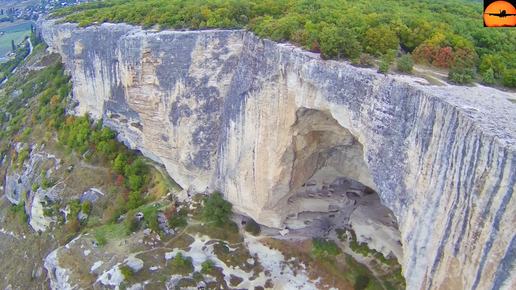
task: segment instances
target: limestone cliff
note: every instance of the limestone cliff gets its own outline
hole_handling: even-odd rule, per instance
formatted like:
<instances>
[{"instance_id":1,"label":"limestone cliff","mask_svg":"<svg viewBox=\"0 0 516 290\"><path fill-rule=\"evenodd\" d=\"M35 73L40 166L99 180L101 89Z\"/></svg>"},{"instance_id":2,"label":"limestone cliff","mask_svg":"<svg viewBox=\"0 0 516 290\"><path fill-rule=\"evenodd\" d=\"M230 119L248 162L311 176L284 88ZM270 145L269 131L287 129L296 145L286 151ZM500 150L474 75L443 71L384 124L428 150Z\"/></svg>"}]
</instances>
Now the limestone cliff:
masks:
<instances>
[{"instance_id":1,"label":"limestone cliff","mask_svg":"<svg viewBox=\"0 0 516 290\"><path fill-rule=\"evenodd\" d=\"M60 53L72 75L74 98L79 102L78 113L89 112L97 118L103 117L106 125L120 132L120 138L149 157L163 163L172 177L182 186L200 191L218 189L240 211L267 225L281 227L285 217L300 210L289 198L309 193L307 183L316 187L316 192L323 192L328 184L341 177L356 180L378 192L382 200L397 216L403 246L403 267L408 289L516 289L516 235L513 229L516 219L516 199L513 194L516 181L515 130L516 106L507 100L504 93L485 87L424 86L405 78L385 76L369 69L359 69L342 62L321 60L318 56L288 45L261 40L249 32L237 30L181 31L143 31L137 27L121 24L107 24L79 29L72 24L55 25L49 21L43 23L43 37L52 50Z\"/></svg>"}]
</instances>

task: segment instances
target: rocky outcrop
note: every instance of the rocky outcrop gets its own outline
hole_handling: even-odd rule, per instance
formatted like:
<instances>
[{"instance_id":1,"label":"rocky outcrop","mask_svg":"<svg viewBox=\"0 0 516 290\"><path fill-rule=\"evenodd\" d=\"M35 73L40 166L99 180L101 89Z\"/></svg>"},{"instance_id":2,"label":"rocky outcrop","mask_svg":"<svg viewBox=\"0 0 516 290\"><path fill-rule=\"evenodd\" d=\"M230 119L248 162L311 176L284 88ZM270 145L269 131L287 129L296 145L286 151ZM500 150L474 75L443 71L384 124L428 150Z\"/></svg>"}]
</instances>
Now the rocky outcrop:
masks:
<instances>
[{"instance_id":1,"label":"rocky outcrop","mask_svg":"<svg viewBox=\"0 0 516 290\"><path fill-rule=\"evenodd\" d=\"M44 208L49 205L48 203L59 199L61 193L65 187L65 183L60 183L47 189L43 189L39 187L42 180L41 174L42 170L50 168L50 172L59 168L59 160L52 155L40 150L33 145L28 158L20 169L12 169L16 166L11 165L7 172L6 177L5 196L12 204L18 204L23 201L25 204L25 209L30 218L29 223L35 231L45 231L54 220L50 217L44 215ZM34 183L39 186L35 191L33 187Z\"/></svg>"},{"instance_id":2,"label":"rocky outcrop","mask_svg":"<svg viewBox=\"0 0 516 290\"><path fill-rule=\"evenodd\" d=\"M68 269L59 267L59 260L57 254L59 249L57 249L52 252L46 257L44 262L44 266L48 273L52 287L52 289L59 289L68 290L73 289L69 281L69 276L72 271Z\"/></svg>"},{"instance_id":3,"label":"rocky outcrop","mask_svg":"<svg viewBox=\"0 0 516 290\"><path fill-rule=\"evenodd\" d=\"M78 113L89 112L120 133L120 138L149 157L164 164L170 174L182 186L200 191L218 189L240 211L267 225L281 227L284 218L298 210L288 204L289 198L305 190L307 182L322 190L325 183L344 177L356 180L378 192L384 205L392 209L398 221L403 247L403 267L408 289L508 289L516 287L516 235L512 228L516 220L516 199L513 194L516 181L515 130L516 106L506 99L507 94L485 87L425 86L406 78L386 76L369 69L359 69L342 62L320 60L319 56L288 45L260 39L246 31L143 31L136 27L120 24L107 24L79 29L72 25L43 22L43 37L52 50L60 53L73 79L73 95L79 102Z\"/></svg>"}]
</instances>

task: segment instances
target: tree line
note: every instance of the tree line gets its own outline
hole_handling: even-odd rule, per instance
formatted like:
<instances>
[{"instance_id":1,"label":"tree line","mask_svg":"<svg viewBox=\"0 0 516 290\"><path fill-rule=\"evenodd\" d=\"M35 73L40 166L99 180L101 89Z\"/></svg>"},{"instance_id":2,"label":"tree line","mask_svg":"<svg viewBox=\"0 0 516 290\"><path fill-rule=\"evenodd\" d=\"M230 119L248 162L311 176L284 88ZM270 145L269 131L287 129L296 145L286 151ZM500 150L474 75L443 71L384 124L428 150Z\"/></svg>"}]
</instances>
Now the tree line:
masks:
<instances>
[{"instance_id":1,"label":"tree line","mask_svg":"<svg viewBox=\"0 0 516 290\"><path fill-rule=\"evenodd\" d=\"M490 73L505 86L516 87L516 30L497 28L484 29L482 20L483 10L481 3L462 0L441 1L437 0L418 1L414 0L389 1L373 0L343 1L323 0L195 0L112 0L71 7L56 11L51 17L64 17L63 21L75 22L82 26L111 22L123 22L148 28L199 29L219 28L230 29L246 27L261 37L266 37L279 42L289 41L308 50L321 53L324 58L339 59L357 59L364 53L380 57L400 47L403 53L410 53L416 63L451 69L455 74L468 74L466 70L477 71L483 74Z\"/></svg>"}]
</instances>

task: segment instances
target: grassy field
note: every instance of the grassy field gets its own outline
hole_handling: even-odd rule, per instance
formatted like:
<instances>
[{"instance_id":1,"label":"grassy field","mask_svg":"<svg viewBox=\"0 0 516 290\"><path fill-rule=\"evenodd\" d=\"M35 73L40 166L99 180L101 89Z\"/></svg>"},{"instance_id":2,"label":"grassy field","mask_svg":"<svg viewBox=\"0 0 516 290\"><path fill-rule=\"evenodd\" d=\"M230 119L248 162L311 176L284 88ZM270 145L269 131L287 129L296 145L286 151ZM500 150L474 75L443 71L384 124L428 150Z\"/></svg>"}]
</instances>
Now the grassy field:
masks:
<instances>
[{"instance_id":1,"label":"grassy field","mask_svg":"<svg viewBox=\"0 0 516 290\"><path fill-rule=\"evenodd\" d=\"M0 31L9 32L26 30L30 30L31 25L33 25L33 27L36 27L36 24L33 22L25 22L27 23L23 23L16 25L11 25L7 27L0 29Z\"/></svg>"},{"instance_id":2,"label":"grassy field","mask_svg":"<svg viewBox=\"0 0 516 290\"><path fill-rule=\"evenodd\" d=\"M30 29L28 30L17 31L11 32L7 32L0 36L0 56L3 56L7 54L11 49L11 42L13 39L16 45L17 45L22 42L25 38L26 37L30 35Z\"/></svg>"}]
</instances>

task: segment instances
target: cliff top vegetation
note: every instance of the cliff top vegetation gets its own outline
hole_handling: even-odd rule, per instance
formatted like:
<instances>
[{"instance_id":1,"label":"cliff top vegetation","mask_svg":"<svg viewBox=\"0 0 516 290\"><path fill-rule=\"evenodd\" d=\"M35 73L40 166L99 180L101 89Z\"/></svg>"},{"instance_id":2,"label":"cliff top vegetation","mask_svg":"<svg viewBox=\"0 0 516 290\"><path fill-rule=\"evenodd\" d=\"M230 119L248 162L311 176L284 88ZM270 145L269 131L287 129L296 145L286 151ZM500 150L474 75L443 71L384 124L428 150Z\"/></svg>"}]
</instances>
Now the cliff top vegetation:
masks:
<instances>
[{"instance_id":1,"label":"cliff top vegetation","mask_svg":"<svg viewBox=\"0 0 516 290\"><path fill-rule=\"evenodd\" d=\"M393 1L371 0L347 1L321 0L242 0L147 0L111 0L70 7L56 11L50 16L55 18L64 17L62 22L77 22L81 27L109 22L140 25L144 28L201 29L217 28L232 29L246 27L261 37L267 37L278 42L289 41L308 50L321 53L324 58L344 59L358 59L363 52L379 57L391 54L401 46L402 52L411 53L415 63L451 69L450 75L469 69L484 74L493 72L493 78L488 78L490 82L516 88L516 30L483 27L483 8L481 3L462 0L443 1L435 0L419 1L411 0Z\"/></svg>"}]
</instances>

